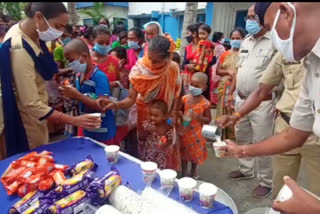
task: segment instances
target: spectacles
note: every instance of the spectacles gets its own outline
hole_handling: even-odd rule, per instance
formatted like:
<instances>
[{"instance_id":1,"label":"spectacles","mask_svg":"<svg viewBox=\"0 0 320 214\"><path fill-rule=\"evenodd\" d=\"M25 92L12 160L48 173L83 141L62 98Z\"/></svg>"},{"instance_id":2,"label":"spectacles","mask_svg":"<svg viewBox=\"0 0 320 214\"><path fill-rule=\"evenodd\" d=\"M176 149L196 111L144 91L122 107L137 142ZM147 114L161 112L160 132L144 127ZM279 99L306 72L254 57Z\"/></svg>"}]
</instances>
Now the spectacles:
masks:
<instances>
[{"instance_id":1,"label":"spectacles","mask_svg":"<svg viewBox=\"0 0 320 214\"><path fill-rule=\"evenodd\" d=\"M260 20L258 16L259 15L253 15L249 16L247 15L244 19L244 21L251 20L251 21L255 20L259 22L260 24Z\"/></svg>"}]
</instances>

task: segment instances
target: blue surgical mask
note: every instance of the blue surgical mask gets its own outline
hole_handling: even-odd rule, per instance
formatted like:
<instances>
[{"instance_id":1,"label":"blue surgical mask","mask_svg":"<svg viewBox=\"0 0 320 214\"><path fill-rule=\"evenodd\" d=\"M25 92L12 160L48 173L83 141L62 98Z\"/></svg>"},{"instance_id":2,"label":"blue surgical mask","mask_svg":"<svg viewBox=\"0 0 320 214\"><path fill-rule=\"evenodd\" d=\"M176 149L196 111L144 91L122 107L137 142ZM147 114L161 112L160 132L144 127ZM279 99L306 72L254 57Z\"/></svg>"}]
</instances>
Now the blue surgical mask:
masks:
<instances>
[{"instance_id":1,"label":"blue surgical mask","mask_svg":"<svg viewBox=\"0 0 320 214\"><path fill-rule=\"evenodd\" d=\"M94 47L93 48L94 51L103 56L107 55L110 49L110 46L106 46L95 43Z\"/></svg>"},{"instance_id":2,"label":"blue surgical mask","mask_svg":"<svg viewBox=\"0 0 320 214\"><path fill-rule=\"evenodd\" d=\"M254 21L248 19L246 22L246 30L249 34L254 35L255 35L260 32L260 31L262 28L256 20L252 20Z\"/></svg>"},{"instance_id":3,"label":"blue surgical mask","mask_svg":"<svg viewBox=\"0 0 320 214\"><path fill-rule=\"evenodd\" d=\"M202 93L203 92L201 88L198 88L191 85L189 85L189 92L190 92L192 96L200 96Z\"/></svg>"},{"instance_id":4,"label":"blue surgical mask","mask_svg":"<svg viewBox=\"0 0 320 214\"><path fill-rule=\"evenodd\" d=\"M64 39L63 38L62 43L65 45L71 41L72 39L69 37Z\"/></svg>"},{"instance_id":5,"label":"blue surgical mask","mask_svg":"<svg viewBox=\"0 0 320 214\"><path fill-rule=\"evenodd\" d=\"M79 60L74 60L74 61L68 64L68 67L72 68L73 70L76 74L81 73L85 73L85 72L87 68L87 64L85 63L81 64Z\"/></svg>"},{"instance_id":6,"label":"blue surgical mask","mask_svg":"<svg viewBox=\"0 0 320 214\"><path fill-rule=\"evenodd\" d=\"M128 41L128 45L130 49L132 49L137 50L141 48L141 46L137 43L139 42L133 41Z\"/></svg>"},{"instance_id":7,"label":"blue surgical mask","mask_svg":"<svg viewBox=\"0 0 320 214\"><path fill-rule=\"evenodd\" d=\"M231 39L230 44L233 49L239 49L241 45L241 40L232 40Z\"/></svg>"}]
</instances>

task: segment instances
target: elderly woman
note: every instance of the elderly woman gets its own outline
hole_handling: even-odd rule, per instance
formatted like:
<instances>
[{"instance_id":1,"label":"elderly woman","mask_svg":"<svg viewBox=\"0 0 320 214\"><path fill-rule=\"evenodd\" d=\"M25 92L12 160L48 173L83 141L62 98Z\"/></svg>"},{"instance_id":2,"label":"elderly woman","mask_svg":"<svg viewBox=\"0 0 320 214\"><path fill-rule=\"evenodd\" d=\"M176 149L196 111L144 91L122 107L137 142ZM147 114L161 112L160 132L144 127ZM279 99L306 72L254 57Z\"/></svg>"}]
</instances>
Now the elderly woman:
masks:
<instances>
[{"instance_id":1,"label":"elderly woman","mask_svg":"<svg viewBox=\"0 0 320 214\"><path fill-rule=\"evenodd\" d=\"M139 154L143 153L144 147L146 141L147 135L141 123L147 119L149 112L149 106L152 100L159 99L164 101L167 105L169 114L175 114L178 108L178 100L180 99L181 83L179 72L179 68L177 64L171 60L172 52L176 49L173 41L169 35L167 35L168 39L162 36L159 36L149 41L148 54L138 61L136 65L132 69L129 77L132 86L129 91L129 97L119 102L113 102L105 98L99 98L97 101L102 108L107 109L129 108L136 103L137 107L137 126L138 132Z\"/></svg>"}]
</instances>

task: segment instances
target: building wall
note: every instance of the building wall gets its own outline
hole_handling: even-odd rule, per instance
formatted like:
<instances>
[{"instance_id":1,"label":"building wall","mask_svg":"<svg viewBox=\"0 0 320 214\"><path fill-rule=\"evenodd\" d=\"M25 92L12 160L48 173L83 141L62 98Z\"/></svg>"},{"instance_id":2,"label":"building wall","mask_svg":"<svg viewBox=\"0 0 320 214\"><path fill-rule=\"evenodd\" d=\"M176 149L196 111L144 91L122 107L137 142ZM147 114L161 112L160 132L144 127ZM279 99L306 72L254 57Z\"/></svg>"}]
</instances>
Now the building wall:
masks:
<instances>
[{"instance_id":1,"label":"building wall","mask_svg":"<svg viewBox=\"0 0 320 214\"><path fill-rule=\"evenodd\" d=\"M172 9L178 11L184 11L185 9L185 2L153 2L149 3L145 2L129 2L129 10L128 15L133 15L150 14L152 10L153 11L158 11L164 13L166 13L170 11L170 9ZM205 9L207 4L206 2L199 2L198 5L198 9Z\"/></svg>"},{"instance_id":2,"label":"building wall","mask_svg":"<svg viewBox=\"0 0 320 214\"><path fill-rule=\"evenodd\" d=\"M113 18L109 18L112 17L123 18L127 19L128 13L128 8L122 7L113 6L105 5L103 10L103 14L107 17L108 17L110 22L113 22ZM83 19L85 19L90 18L90 17L86 15L79 12L78 13L78 14L80 17L78 24L81 25L83 25Z\"/></svg>"},{"instance_id":3,"label":"building wall","mask_svg":"<svg viewBox=\"0 0 320 214\"><path fill-rule=\"evenodd\" d=\"M214 2L213 23L213 31L219 31L224 33L226 37L229 36L230 33L235 26L236 20L236 12L242 10L247 10L252 4L252 2L216 2L215 4Z\"/></svg>"}]
</instances>

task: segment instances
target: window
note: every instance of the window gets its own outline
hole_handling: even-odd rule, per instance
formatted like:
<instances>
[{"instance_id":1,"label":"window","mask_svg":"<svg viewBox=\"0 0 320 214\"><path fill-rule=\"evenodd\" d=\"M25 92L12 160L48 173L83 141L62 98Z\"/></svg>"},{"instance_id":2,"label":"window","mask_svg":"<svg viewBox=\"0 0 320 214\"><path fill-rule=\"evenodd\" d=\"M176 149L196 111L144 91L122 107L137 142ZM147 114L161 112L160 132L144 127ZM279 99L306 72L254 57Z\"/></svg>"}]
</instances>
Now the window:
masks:
<instances>
[{"instance_id":1,"label":"window","mask_svg":"<svg viewBox=\"0 0 320 214\"><path fill-rule=\"evenodd\" d=\"M179 16L179 25L178 38L181 38L182 34L183 24L184 16L182 15L183 16Z\"/></svg>"},{"instance_id":2,"label":"window","mask_svg":"<svg viewBox=\"0 0 320 214\"><path fill-rule=\"evenodd\" d=\"M143 25L146 24L146 23L151 21L151 17L147 18L135 18L134 21L134 27L143 28Z\"/></svg>"},{"instance_id":3,"label":"window","mask_svg":"<svg viewBox=\"0 0 320 214\"><path fill-rule=\"evenodd\" d=\"M199 23L205 23L206 14L197 14L196 22Z\"/></svg>"},{"instance_id":4,"label":"window","mask_svg":"<svg viewBox=\"0 0 320 214\"><path fill-rule=\"evenodd\" d=\"M88 19L83 19L83 24L86 25L90 26L91 24L91 26L94 25L94 20L91 18L86 18Z\"/></svg>"},{"instance_id":5,"label":"window","mask_svg":"<svg viewBox=\"0 0 320 214\"><path fill-rule=\"evenodd\" d=\"M119 25L123 25L127 28L126 29L128 28L128 24L126 19L124 18L113 17L113 25L115 26Z\"/></svg>"}]
</instances>

